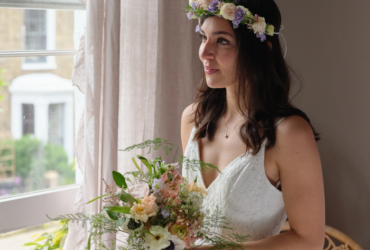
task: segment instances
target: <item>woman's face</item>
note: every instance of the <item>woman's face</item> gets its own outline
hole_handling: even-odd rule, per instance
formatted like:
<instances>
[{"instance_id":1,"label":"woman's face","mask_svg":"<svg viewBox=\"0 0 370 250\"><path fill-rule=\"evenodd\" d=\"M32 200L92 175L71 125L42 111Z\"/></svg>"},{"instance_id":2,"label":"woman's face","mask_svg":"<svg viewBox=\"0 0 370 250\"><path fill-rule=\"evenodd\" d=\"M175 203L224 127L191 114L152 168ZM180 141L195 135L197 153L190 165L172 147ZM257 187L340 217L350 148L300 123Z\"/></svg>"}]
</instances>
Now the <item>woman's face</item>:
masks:
<instances>
[{"instance_id":1,"label":"woman's face","mask_svg":"<svg viewBox=\"0 0 370 250\"><path fill-rule=\"evenodd\" d=\"M224 88L234 84L235 68L237 57L237 46L233 29L230 24L226 19L213 16L206 19L205 20L200 28L200 33L202 40L199 50L199 57L203 64L206 76L207 85L211 88Z\"/></svg>"}]
</instances>

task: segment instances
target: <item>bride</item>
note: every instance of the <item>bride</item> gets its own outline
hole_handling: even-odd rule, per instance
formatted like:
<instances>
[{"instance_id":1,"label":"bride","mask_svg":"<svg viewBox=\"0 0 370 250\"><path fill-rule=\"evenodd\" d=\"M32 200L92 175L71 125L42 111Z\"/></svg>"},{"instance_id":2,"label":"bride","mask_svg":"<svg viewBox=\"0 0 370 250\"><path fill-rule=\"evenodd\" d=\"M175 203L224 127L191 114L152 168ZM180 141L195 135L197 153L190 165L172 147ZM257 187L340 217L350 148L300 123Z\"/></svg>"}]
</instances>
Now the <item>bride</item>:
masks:
<instances>
[{"instance_id":1,"label":"bride","mask_svg":"<svg viewBox=\"0 0 370 250\"><path fill-rule=\"evenodd\" d=\"M290 69L283 57L277 31L267 31L272 26L267 25L266 34L255 32L260 27L234 22L232 14L237 10L247 14L251 12L258 15L254 23L262 26L265 22L276 27L281 27L281 14L274 0L246 0L222 1L190 0L194 9L187 15L191 19L196 11L205 7L219 8L222 15L200 15L198 29L201 39L199 56L204 68L203 79L199 87L195 102L184 110L181 123L181 138L185 156L215 165L221 172L215 170L205 171L183 168L183 175L189 180L195 179L206 187L208 193L204 202L205 207L212 211L218 206L227 218L233 230L220 229L220 234L226 235L232 232L251 236L250 240L244 245L244 249L251 250L267 249L272 250L322 250L324 242L325 213L323 179L319 153L316 143L319 137L306 114L292 105L289 99L289 92L291 84ZM292 230L282 234L278 234L287 217ZM211 246L202 246L197 249L210 249Z\"/></svg>"}]
</instances>

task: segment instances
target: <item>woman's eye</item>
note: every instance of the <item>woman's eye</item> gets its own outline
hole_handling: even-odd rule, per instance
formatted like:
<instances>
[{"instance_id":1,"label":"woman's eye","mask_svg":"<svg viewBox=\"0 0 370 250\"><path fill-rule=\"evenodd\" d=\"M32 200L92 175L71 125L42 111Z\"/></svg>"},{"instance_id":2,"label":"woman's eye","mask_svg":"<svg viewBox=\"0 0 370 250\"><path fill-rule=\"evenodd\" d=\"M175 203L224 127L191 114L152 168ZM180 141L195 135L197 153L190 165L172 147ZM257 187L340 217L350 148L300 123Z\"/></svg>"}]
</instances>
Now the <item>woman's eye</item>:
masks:
<instances>
[{"instance_id":1,"label":"woman's eye","mask_svg":"<svg viewBox=\"0 0 370 250\"><path fill-rule=\"evenodd\" d=\"M200 36L201 40L203 40L207 38L205 36L200 34Z\"/></svg>"},{"instance_id":2,"label":"woman's eye","mask_svg":"<svg viewBox=\"0 0 370 250\"><path fill-rule=\"evenodd\" d=\"M222 38L219 38L218 41L219 42L223 45L226 45L230 43L226 40Z\"/></svg>"}]
</instances>

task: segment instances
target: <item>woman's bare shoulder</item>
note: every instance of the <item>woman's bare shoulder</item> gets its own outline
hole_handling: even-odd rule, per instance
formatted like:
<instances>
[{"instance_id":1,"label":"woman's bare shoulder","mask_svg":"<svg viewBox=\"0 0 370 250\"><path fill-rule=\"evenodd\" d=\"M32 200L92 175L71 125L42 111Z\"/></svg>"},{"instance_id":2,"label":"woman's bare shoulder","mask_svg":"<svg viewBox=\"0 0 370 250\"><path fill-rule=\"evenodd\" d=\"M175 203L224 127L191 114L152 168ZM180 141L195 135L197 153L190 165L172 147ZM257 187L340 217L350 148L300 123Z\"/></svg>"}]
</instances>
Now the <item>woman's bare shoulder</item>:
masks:
<instances>
[{"instance_id":1,"label":"woman's bare shoulder","mask_svg":"<svg viewBox=\"0 0 370 250\"><path fill-rule=\"evenodd\" d=\"M278 139L286 139L294 137L300 137L302 140L302 137L307 137L307 139L312 138L310 139L314 138L313 130L312 129L309 123L302 117L297 115L295 115L287 117L283 120L277 125L276 132L277 140L278 142Z\"/></svg>"},{"instance_id":2,"label":"woman's bare shoulder","mask_svg":"<svg viewBox=\"0 0 370 250\"><path fill-rule=\"evenodd\" d=\"M193 103L191 104L185 108L182 114L181 123L181 138L183 150L184 153L190 137L190 135L195 123L194 122L194 113L197 107L197 103Z\"/></svg>"}]
</instances>

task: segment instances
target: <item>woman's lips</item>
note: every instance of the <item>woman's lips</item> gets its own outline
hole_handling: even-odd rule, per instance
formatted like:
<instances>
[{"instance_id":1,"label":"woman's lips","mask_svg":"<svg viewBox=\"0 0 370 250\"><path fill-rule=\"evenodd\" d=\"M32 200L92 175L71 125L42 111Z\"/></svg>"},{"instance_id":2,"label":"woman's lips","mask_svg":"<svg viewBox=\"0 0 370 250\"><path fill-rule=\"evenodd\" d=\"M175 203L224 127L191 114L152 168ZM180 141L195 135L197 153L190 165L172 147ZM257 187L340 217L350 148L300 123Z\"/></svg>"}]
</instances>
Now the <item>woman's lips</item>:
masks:
<instances>
[{"instance_id":1,"label":"woman's lips","mask_svg":"<svg viewBox=\"0 0 370 250\"><path fill-rule=\"evenodd\" d=\"M207 75L210 75L215 73L220 70L206 67L205 70L204 70Z\"/></svg>"}]
</instances>

